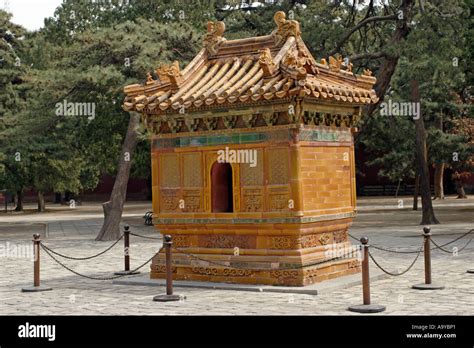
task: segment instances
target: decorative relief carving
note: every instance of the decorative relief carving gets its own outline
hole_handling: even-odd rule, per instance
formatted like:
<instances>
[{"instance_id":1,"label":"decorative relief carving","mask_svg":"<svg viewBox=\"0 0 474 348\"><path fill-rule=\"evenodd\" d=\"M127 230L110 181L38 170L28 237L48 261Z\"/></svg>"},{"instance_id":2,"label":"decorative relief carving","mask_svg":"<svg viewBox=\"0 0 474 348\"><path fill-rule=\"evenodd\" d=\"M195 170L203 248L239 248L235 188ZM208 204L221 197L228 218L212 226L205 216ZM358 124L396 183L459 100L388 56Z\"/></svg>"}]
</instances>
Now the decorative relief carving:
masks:
<instances>
[{"instance_id":1,"label":"decorative relief carving","mask_svg":"<svg viewBox=\"0 0 474 348\"><path fill-rule=\"evenodd\" d=\"M206 117L208 118L204 118L204 122L208 130L215 130L217 126L218 118Z\"/></svg>"},{"instance_id":2,"label":"decorative relief carving","mask_svg":"<svg viewBox=\"0 0 474 348\"><path fill-rule=\"evenodd\" d=\"M263 118L267 126L272 126L276 124L278 117L278 113L276 112L269 112L267 113L263 113Z\"/></svg>"},{"instance_id":3,"label":"decorative relief carving","mask_svg":"<svg viewBox=\"0 0 474 348\"><path fill-rule=\"evenodd\" d=\"M252 249L255 240L255 236L231 235L225 235L219 234L217 235L205 235L199 236L199 244L207 248L230 248L232 249L236 247L243 249Z\"/></svg>"},{"instance_id":4,"label":"decorative relief carving","mask_svg":"<svg viewBox=\"0 0 474 348\"><path fill-rule=\"evenodd\" d=\"M158 273L166 273L166 266L164 265L152 265L151 268L154 271ZM172 266L172 273L176 273L177 269L177 267L176 266Z\"/></svg>"},{"instance_id":5,"label":"decorative relief carving","mask_svg":"<svg viewBox=\"0 0 474 348\"><path fill-rule=\"evenodd\" d=\"M199 119L195 118L187 118L189 117L185 118L185 123L189 130L189 131L193 132L196 131L199 125Z\"/></svg>"},{"instance_id":6,"label":"decorative relief carving","mask_svg":"<svg viewBox=\"0 0 474 348\"><path fill-rule=\"evenodd\" d=\"M201 189L196 189L194 190L183 190L184 207L184 211L187 212L198 212L202 211Z\"/></svg>"},{"instance_id":7,"label":"decorative relief carving","mask_svg":"<svg viewBox=\"0 0 474 348\"><path fill-rule=\"evenodd\" d=\"M180 172L179 159L178 154L171 153L173 154L160 154L160 167L161 171L160 186L163 187L180 187Z\"/></svg>"},{"instance_id":8,"label":"decorative relief carving","mask_svg":"<svg viewBox=\"0 0 474 348\"><path fill-rule=\"evenodd\" d=\"M182 153L183 161L183 175L184 187L202 187L202 174L201 153Z\"/></svg>"},{"instance_id":9,"label":"decorative relief carving","mask_svg":"<svg viewBox=\"0 0 474 348\"><path fill-rule=\"evenodd\" d=\"M349 269L358 268L360 267L360 261L356 260L354 260L349 262L348 267Z\"/></svg>"},{"instance_id":10,"label":"decorative relief carving","mask_svg":"<svg viewBox=\"0 0 474 348\"><path fill-rule=\"evenodd\" d=\"M318 239L321 245L327 245L329 240L330 240L330 235L326 233L324 233L318 238L320 239Z\"/></svg>"},{"instance_id":11,"label":"decorative relief carving","mask_svg":"<svg viewBox=\"0 0 474 348\"><path fill-rule=\"evenodd\" d=\"M189 247L190 245L190 239L188 235L173 235L172 241L174 247Z\"/></svg>"},{"instance_id":12,"label":"decorative relief carving","mask_svg":"<svg viewBox=\"0 0 474 348\"><path fill-rule=\"evenodd\" d=\"M224 276L228 276L239 277L248 276L252 275L253 271L246 269L238 269L226 268L196 267L196 266L191 269L193 273L201 274L203 275Z\"/></svg>"},{"instance_id":13,"label":"decorative relief carving","mask_svg":"<svg viewBox=\"0 0 474 348\"><path fill-rule=\"evenodd\" d=\"M281 280L288 279L292 279L294 280L298 278L298 271L294 270L272 270L270 273L271 277L281 279Z\"/></svg>"},{"instance_id":14,"label":"decorative relief carving","mask_svg":"<svg viewBox=\"0 0 474 348\"><path fill-rule=\"evenodd\" d=\"M233 129L234 128L237 121L237 117L235 116L224 116L223 118L223 122L226 128L231 129Z\"/></svg>"},{"instance_id":15,"label":"decorative relief carving","mask_svg":"<svg viewBox=\"0 0 474 348\"><path fill-rule=\"evenodd\" d=\"M347 235L347 230L343 230L339 231L335 231L333 234L334 243L342 243L346 241L347 239L348 233Z\"/></svg>"},{"instance_id":16,"label":"decorative relief carving","mask_svg":"<svg viewBox=\"0 0 474 348\"><path fill-rule=\"evenodd\" d=\"M179 195L179 190L167 189L162 189L161 192L161 204L162 211L175 211L179 210L179 200L178 193Z\"/></svg>"},{"instance_id":17,"label":"decorative relief carving","mask_svg":"<svg viewBox=\"0 0 474 348\"><path fill-rule=\"evenodd\" d=\"M288 209L288 204L289 198L288 194L274 194L270 196L270 210L274 211L277 210L284 210Z\"/></svg>"},{"instance_id":18,"label":"decorative relief carving","mask_svg":"<svg viewBox=\"0 0 474 348\"><path fill-rule=\"evenodd\" d=\"M247 128L251 128L254 127L257 120L257 116L255 115L250 114L248 115L244 115L243 114L242 119L245 124Z\"/></svg>"},{"instance_id":19,"label":"decorative relief carving","mask_svg":"<svg viewBox=\"0 0 474 348\"><path fill-rule=\"evenodd\" d=\"M244 189L243 192L243 211L247 212L251 212L262 211L263 209L263 190L261 189Z\"/></svg>"},{"instance_id":20,"label":"decorative relief carving","mask_svg":"<svg viewBox=\"0 0 474 348\"><path fill-rule=\"evenodd\" d=\"M318 235L314 234L310 234L308 235L300 236L299 241L301 245L301 248L310 248L315 247L320 245L319 238L318 240Z\"/></svg>"},{"instance_id":21,"label":"decorative relief carving","mask_svg":"<svg viewBox=\"0 0 474 348\"><path fill-rule=\"evenodd\" d=\"M295 248L296 242L292 237L283 236L279 236L277 237L273 237L272 240L272 249L291 249Z\"/></svg>"},{"instance_id":22,"label":"decorative relief carving","mask_svg":"<svg viewBox=\"0 0 474 348\"><path fill-rule=\"evenodd\" d=\"M225 23L221 21L214 22L210 21L207 24L207 32L203 40L204 45L206 49L211 55L216 53L218 48L219 44L224 41L223 35L225 31Z\"/></svg>"},{"instance_id":23,"label":"decorative relief carving","mask_svg":"<svg viewBox=\"0 0 474 348\"><path fill-rule=\"evenodd\" d=\"M168 121L168 126L172 133L176 133L180 129L182 124L182 120L179 120L175 118L170 118Z\"/></svg>"},{"instance_id":24,"label":"decorative relief carving","mask_svg":"<svg viewBox=\"0 0 474 348\"><path fill-rule=\"evenodd\" d=\"M241 176L241 180L242 186L261 186L264 184L263 179L264 174L263 171L263 149L256 149L257 156L256 159L257 166L252 167L247 163L240 163Z\"/></svg>"},{"instance_id":25,"label":"decorative relief carving","mask_svg":"<svg viewBox=\"0 0 474 348\"><path fill-rule=\"evenodd\" d=\"M289 180L289 168L288 149L284 148L279 148L275 149L268 149L268 161L269 165L268 172L268 184L272 185L281 184L288 184Z\"/></svg>"},{"instance_id":26,"label":"decorative relief carving","mask_svg":"<svg viewBox=\"0 0 474 348\"><path fill-rule=\"evenodd\" d=\"M270 210L272 211L287 210L289 209L288 204L289 206L289 190L286 186L281 188L270 188L269 191L269 198Z\"/></svg>"},{"instance_id":27,"label":"decorative relief carving","mask_svg":"<svg viewBox=\"0 0 474 348\"><path fill-rule=\"evenodd\" d=\"M303 269L303 277L308 279L309 282L313 282L317 277L319 274L319 270L317 269Z\"/></svg>"}]
</instances>

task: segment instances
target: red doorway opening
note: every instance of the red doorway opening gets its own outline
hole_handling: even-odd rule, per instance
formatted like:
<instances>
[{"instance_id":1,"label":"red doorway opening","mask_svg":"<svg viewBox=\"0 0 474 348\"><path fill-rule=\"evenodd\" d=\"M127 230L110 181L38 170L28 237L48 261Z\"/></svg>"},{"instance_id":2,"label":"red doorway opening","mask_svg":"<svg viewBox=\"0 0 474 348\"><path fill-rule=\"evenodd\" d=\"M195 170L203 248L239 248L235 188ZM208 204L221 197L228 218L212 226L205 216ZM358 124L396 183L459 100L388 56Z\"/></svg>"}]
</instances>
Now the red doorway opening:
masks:
<instances>
[{"instance_id":1,"label":"red doorway opening","mask_svg":"<svg viewBox=\"0 0 474 348\"><path fill-rule=\"evenodd\" d=\"M232 173L232 166L228 163L221 163L215 162L211 169L211 184L212 206L212 212L233 212L233 196Z\"/></svg>"}]
</instances>

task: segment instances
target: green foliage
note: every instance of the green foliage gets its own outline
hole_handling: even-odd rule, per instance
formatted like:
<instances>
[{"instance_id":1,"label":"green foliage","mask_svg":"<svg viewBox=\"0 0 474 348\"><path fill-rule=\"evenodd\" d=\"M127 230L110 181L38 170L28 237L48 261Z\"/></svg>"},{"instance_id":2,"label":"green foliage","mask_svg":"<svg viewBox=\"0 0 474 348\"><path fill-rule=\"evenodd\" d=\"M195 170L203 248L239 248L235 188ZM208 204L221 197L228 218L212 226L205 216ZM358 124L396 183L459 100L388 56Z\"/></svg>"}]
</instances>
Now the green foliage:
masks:
<instances>
[{"instance_id":1,"label":"green foliage","mask_svg":"<svg viewBox=\"0 0 474 348\"><path fill-rule=\"evenodd\" d=\"M287 0L262 3L254 8L243 7L241 0L157 1L148 0L97 2L82 0L65 0L39 32L28 33L22 28L11 23L8 13L0 11L0 187L15 190L29 189L79 192L95 188L101 175L115 173L129 117L121 108L123 97L122 86L144 81L146 74L161 64L179 60L182 66L192 59L201 46L207 20L224 20L226 24L226 38L230 39L269 34L275 27L273 16L277 10L284 10L289 18L300 21L304 40L318 60L334 51L345 57L355 57L353 72L360 73L362 68L371 68L376 75L385 55L396 54L400 56L396 72L390 82L390 99L399 102L410 101L410 79L419 80L422 102L421 110L428 130L429 157L432 163L444 163L466 169L465 164L474 154L466 136L457 131L459 118L472 115L470 93L472 82L473 27L469 12L474 0L425 0L422 12L419 1L410 12L410 32L407 39L396 43L392 38L399 22L395 20L374 21L353 32L345 41L340 41L348 31L367 17L394 15L401 1L367 1L357 2L350 0ZM363 146L369 164L382 168L379 174L395 181L408 179L414 176L414 123L409 117L383 117L376 112L373 117L362 120L357 142ZM150 145L144 133L133 160L132 176L150 178ZM56 115L57 103L90 103L95 106L95 118ZM459 155L460 162L452 162L453 152ZM21 65L15 64L20 59Z\"/></svg>"}]
</instances>

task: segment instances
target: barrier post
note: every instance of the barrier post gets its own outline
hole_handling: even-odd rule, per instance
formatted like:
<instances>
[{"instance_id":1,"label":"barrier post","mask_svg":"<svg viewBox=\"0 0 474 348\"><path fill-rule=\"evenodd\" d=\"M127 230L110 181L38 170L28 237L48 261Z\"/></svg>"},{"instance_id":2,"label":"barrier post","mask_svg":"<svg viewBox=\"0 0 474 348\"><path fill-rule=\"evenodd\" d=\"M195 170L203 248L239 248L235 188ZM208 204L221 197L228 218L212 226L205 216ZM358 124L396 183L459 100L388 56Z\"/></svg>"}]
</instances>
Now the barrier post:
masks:
<instances>
[{"instance_id":1,"label":"barrier post","mask_svg":"<svg viewBox=\"0 0 474 348\"><path fill-rule=\"evenodd\" d=\"M52 290L52 288L43 286L40 283L40 246L41 240L39 234L33 234L33 244L34 266L34 279L33 286L26 287L22 288L22 292L34 292L47 291Z\"/></svg>"},{"instance_id":2,"label":"barrier post","mask_svg":"<svg viewBox=\"0 0 474 348\"><path fill-rule=\"evenodd\" d=\"M362 245L361 247L363 251L362 268L362 277L363 299L363 305L358 305L350 306L348 309L349 311L361 313L376 313L385 311L386 307L381 305L371 304L370 295L370 284L369 261L369 251L368 238L363 236L360 240Z\"/></svg>"},{"instance_id":3,"label":"barrier post","mask_svg":"<svg viewBox=\"0 0 474 348\"><path fill-rule=\"evenodd\" d=\"M184 296L178 295L173 294L173 289L172 266L172 249L171 251L172 243L172 237L169 235L165 235L163 244L165 249L165 257L166 279L166 294L158 295L153 298L153 301L164 302L174 301L178 301L185 298Z\"/></svg>"},{"instance_id":4,"label":"barrier post","mask_svg":"<svg viewBox=\"0 0 474 348\"><path fill-rule=\"evenodd\" d=\"M129 275L138 274L141 272L137 271L133 271L135 272L130 271L130 226L125 224L124 229L124 271L115 272L114 274L117 275Z\"/></svg>"},{"instance_id":5,"label":"barrier post","mask_svg":"<svg viewBox=\"0 0 474 348\"><path fill-rule=\"evenodd\" d=\"M444 289L445 286L432 284L431 269L431 231L430 227L423 227L424 235L423 233L424 243L424 248L423 246L424 254L424 261L425 279L425 283L417 284L412 286L413 289L422 290L433 290Z\"/></svg>"}]
</instances>

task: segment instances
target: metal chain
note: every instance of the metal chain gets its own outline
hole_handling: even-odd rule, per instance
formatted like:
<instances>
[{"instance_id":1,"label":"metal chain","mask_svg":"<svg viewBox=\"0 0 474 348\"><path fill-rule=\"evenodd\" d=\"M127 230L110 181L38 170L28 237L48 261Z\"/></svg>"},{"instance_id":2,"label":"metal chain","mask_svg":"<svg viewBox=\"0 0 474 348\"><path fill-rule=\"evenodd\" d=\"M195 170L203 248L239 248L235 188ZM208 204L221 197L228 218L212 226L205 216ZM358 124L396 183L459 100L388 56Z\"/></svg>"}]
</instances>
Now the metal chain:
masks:
<instances>
[{"instance_id":1,"label":"metal chain","mask_svg":"<svg viewBox=\"0 0 474 348\"><path fill-rule=\"evenodd\" d=\"M471 230L460 236L452 241L446 243L439 246L439 247L443 247L445 246L453 243L460 239L461 239L466 236L473 232L474 232L474 229L471 229ZM430 237L431 241L433 241L432 237L431 239Z\"/></svg>"},{"instance_id":2,"label":"metal chain","mask_svg":"<svg viewBox=\"0 0 474 348\"><path fill-rule=\"evenodd\" d=\"M43 244L41 245L45 248L50 252L58 256L62 257L66 259L75 260L87 260L95 258L105 253L110 250L122 239L124 235L122 234L113 244L103 251L95 255L86 257L74 257L65 255L55 251Z\"/></svg>"},{"instance_id":3,"label":"metal chain","mask_svg":"<svg viewBox=\"0 0 474 348\"><path fill-rule=\"evenodd\" d=\"M400 251L391 249L387 249L374 245L370 244L372 245L369 246L375 249L387 252L397 253L402 254L414 254L420 252L418 251Z\"/></svg>"},{"instance_id":4,"label":"metal chain","mask_svg":"<svg viewBox=\"0 0 474 348\"><path fill-rule=\"evenodd\" d=\"M449 242L439 246L431 239L431 240L436 247L434 248L429 249L431 250L440 249L446 252L448 251L443 250L442 247L453 243L461 239L471 233L474 232L474 229L471 229L471 230L458 237L452 241ZM372 248L383 251L395 253L406 254L414 254L419 252L417 251L398 251L396 250L383 248L379 246L371 244L371 248ZM349 233L348 235L352 238L357 241L361 241L360 240ZM457 251L461 251L471 242L469 241L466 246L459 250ZM453 251L449 251L450 254Z\"/></svg>"},{"instance_id":5,"label":"metal chain","mask_svg":"<svg viewBox=\"0 0 474 348\"><path fill-rule=\"evenodd\" d=\"M155 237L145 236L130 232L130 236L131 235L141 238L148 239L159 240L162 238L158 237Z\"/></svg>"},{"instance_id":6,"label":"metal chain","mask_svg":"<svg viewBox=\"0 0 474 348\"><path fill-rule=\"evenodd\" d=\"M300 269L317 265L322 264L343 258L354 253L354 251L332 258L319 261L314 263L301 265L297 267L276 268L273 270L293 270ZM173 247L171 248L185 255L196 260L197 260L222 267L228 268L236 270L244 269L245 268L240 268L220 263L215 261L203 259L178 248ZM264 269L252 268L252 270L259 271L267 271L270 269Z\"/></svg>"},{"instance_id":7,"label":"metal chain","mask_svg":"<svg viewBox=\"0 0 474 348\"><path fill-rule=\"evenodd\" d=\"M385 273L392 276L400 276L406 273L414 266L420 255L422 251L422 248L420 248L417 255L413 261L408 268L404 271L400 273L393 273L386 270L377 262L371 253L369 248L369 256L378 268L382 270Z\"/></svg>"},{"instance_id":8,"label":"metal chain","mask_svg":"<svg viewBox=\"0 0 474 348\"><path fill-rule=\"evenodd\" d=\"M370 244L370 247L378 250L395 253L406 254L414 254L419 252L417 251L399 251L391 249L382 248L382 247L376 245ZM360 242L360 239L358 239L352 235L350 233L349 235L350 237Z\"/></svg>"},{"instance_id":9,"label":"metal chain","mask_svg":"<svg viewBox=\"0 0 474 348\"><path fill-rule=\"evenodd\" d=\"M44 243L40 243L40 244L43 249L54 261L67 270L77 275L88 279L95 280L101 280L105 281L117 279L126 276L128 276L128 274L118 275L110 277L94 277L85 275L78 272L72 269L66 265L64 264L56 258L47 250L43 244ZM130 273L136 272L150 262L159 252L156 252L152 257L138 267L130 271Z\"/></svg>"},{"instance_id":10,"label":"metal chain","mask_svg":"<svg viewBox=\"0 0 474 348\"><path fill-rule=\"evenodd\" d=\"M441 246L437 244L434 240L430 239L430 240L435 246L436 247L432 249L439 249L444 252L447 253L451 254L455 251L452 250L449 250L445 249ZM473 238L471 238L462 248L457 250L457 252L460 252L466 248L471 242Z\"/></svg>"}]
</instances>

